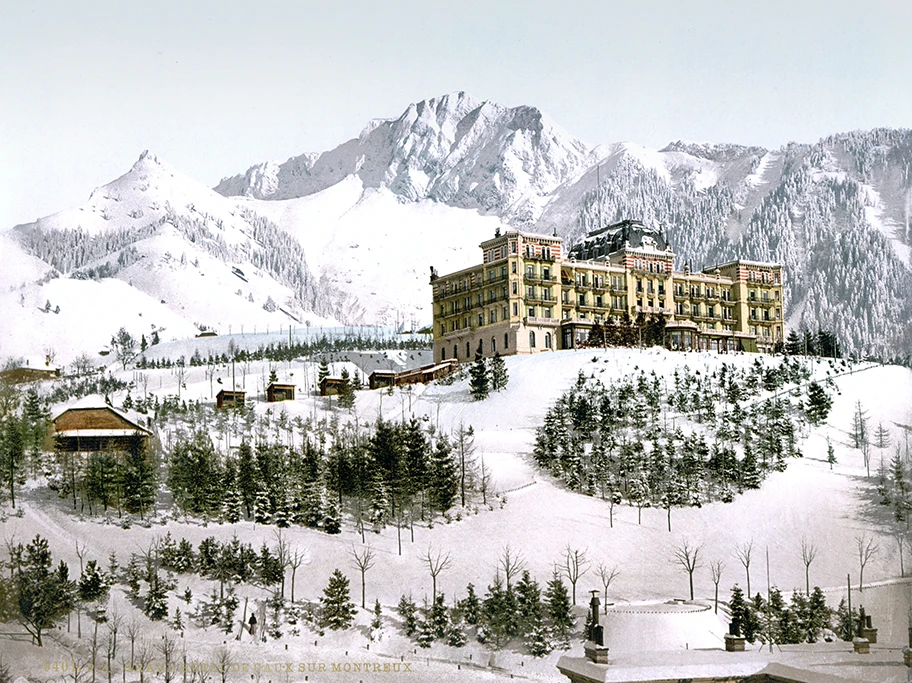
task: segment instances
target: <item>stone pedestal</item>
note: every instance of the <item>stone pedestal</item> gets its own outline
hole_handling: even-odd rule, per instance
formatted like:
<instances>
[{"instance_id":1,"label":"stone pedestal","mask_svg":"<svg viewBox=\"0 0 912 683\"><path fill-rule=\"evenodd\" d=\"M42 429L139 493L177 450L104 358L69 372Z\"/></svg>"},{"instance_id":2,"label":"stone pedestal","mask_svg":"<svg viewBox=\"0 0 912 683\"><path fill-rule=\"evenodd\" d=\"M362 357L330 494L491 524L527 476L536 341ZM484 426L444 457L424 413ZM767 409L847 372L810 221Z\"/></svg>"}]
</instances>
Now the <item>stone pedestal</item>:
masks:
<instances>
[{"instance_id":1,"label":"stone pedestal","mask_svg":"<svg viewBox=\"0 0 912 683\"><path fill-rule=\"evenodd\" d=\"M745 647L746 639L741 636L736 636L729 634L724 635L725 649L728 652L741 652L745 651Z\"/></svg>"},{"instance_id":2,"label":"stone pedestal","mask_svg":"<svg viewBox=\"0 0 912 683\"><path fill-rule=\"evenodd\" d=\"M597 664L607 664L609 648L603 645L598 645L591 641L586 641L584 645L584 653L586 658Z\"/></svg>"},{"instance_id":3,"label":"stone pedestal","mask_svg":"<svg viewBox=\"0 0 912 683\"><path fill-rule=\"evenodd\" d=\"M852 640L853 645L853 649L855 653L860 654L870 654L870 641L865 638L857 637Z\"/></svg>"},{"instance_id":4,"label":"stone pedestal","mask_svg":"<svg viewBox=\"0 0 912 683\"><path fill-rule=\"evenodd\" d=\"M877 643L877 628L861 628L861 637L868 640L872 645Z\"/></svg>"}]
</instances>

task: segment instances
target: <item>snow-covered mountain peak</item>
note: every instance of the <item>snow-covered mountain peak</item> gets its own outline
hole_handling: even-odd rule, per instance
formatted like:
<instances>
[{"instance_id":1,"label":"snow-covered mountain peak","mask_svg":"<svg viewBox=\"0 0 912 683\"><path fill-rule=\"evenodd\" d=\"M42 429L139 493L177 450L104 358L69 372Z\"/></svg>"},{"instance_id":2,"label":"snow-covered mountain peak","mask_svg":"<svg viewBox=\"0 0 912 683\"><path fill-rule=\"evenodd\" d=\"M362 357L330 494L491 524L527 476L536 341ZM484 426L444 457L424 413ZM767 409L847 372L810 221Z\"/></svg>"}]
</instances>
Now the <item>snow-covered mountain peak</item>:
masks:
<instances>
[{"instance_id":1,"label":"snow-covered mountain peak","mask_svg":"<svg viewBox=\"0 0 912 683\"><path fill-rule=\"evenodd\" d=\"M300 155L274 168L260 164L237 176L223 179L214 190L227 196L238 195L266 199L286 199L312 195L355 173L367 188L387 187L405 202L429 199L455 206L501 215L520 224L532 221L539 215L545 196L566 180L580 173L591 161L590 148L552 123L538 108L530 106L507 107L490 101L481 102L464 91L458 91L409 104L398 118L370 121L358 137L320 155Z\"/></svg>"}]
</instances>

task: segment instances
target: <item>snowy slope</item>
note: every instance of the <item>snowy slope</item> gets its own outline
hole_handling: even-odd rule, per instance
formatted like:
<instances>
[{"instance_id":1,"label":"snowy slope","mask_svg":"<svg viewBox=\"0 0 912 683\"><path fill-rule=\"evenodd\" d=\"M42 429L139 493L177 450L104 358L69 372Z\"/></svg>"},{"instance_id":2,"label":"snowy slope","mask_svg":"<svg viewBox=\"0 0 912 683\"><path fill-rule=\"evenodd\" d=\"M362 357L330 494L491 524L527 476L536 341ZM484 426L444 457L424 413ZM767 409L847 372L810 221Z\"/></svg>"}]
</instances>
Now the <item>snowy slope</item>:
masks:
<instances>
[{"instance_id":1,"label":"snowy slope","mask_svg":"<svg viewBox=\"0 0 912 683\"><path fill-rule=\"evenodd\" d=\"M357 629L320 638L309 631L277 641L236 643L236 654L255 662L285 658L283 643L290 643L294 661L346 661L348 653L426 663L414 655L415 645L400 636L392 611L401 594L410 592L418 602L430 592L430 579L420 557L429 546L450 554L453 563L437 580L448 601L464 595L468 581L482 594L493 579L505 545L519 552L537 580L546 581L567 544L585 550L590 562L617 565L621 572L608 593L613 606L607 617L609 644L618 658L659 650L681 654L689 648L720 648L725 616L703 608L711 603L713 587L707 563L695 572L697 604L666 606L669 599L686 597L687 577L671 560L672 547L684 538L703 544L704 561L724 560L721 599L736 581L744 586L744 571L733 554L736 545L753 539L756 556L752 571L754 586L766 586L765 553L769 551L771 582L788 593L805 582L799 547L802 534L813 539L821 552L810 569L812 583L823 586L833 607L843 598L846 573L856 578L855 536L872 533L880 548L865 570L865 592L853 591L853 605L861 599L877 621L880 642L893 647L904 644L910 584L891 581L900 571L889 512L877 505L859 453L848 444L847 430L857 400L862 402L873 422L883 422L897 443L911 424L912 370L863 364L834 379L838 392L828 424L813 430L801 447L806 457L788 462L788 469L767 479L760 489L737 497L733 503L674 510L674 532L665 530L665 511L646 509L639 525L635 508L618 507L612 528L603 501L566 491L532 468L529 456L534 432L549 404L583 372L605 379L644 369L669 380L679 364L704 372L724 363L771 363L773 359L751 355L679 354L658 350L609 349L505 358L511 381L506 390L482 402L471 402L466 380L447 386L415 386L411 392L360 391L354 416L331 408L332 402L311 395L317 366L313 363L239 364L237 382L255 396L257 414L282 410L291 418L333 414L343 420L397 419L411 412L446 432L461 422L475 427L476 452L494 472L494 487L507 497L451 523L416 524L414 543L405 533L400 556L394 526L366 538L376 552L376 563L367 576L367 601L381 600L387 626L383 639L366 646L365 631ZM36 489L25 494L26 516L7 518L4 531L26 539L39 532L50 539L52 550L74 566L73 538L86 542L90 558L142 548L166 531L197 544L209 535L259 544L273 542L272 530L246 522L233 525L209 525L164 518L150 528L122 529L79 518ZM316 601L330 573L337 567L351 579L354 594L361 584L348 556L362 542L349 523L338 537L296 527L283 531L292 547L305 551L309 560L297 573L297 596ZM466 668L465 663L493 661L510 672L559 681L554 665L561 651L539 661L512 649L494 653L471 641L463 650L437 644L420 654L434 658L433 680L483 680L492 673ZM263 403L261 394L270 368L299 387L298 400L277 405ZM211 387L203 368L190 368L181 396L211 402ZM187 643L197 653L211 653L223 638L213 630L193 630ZM148 389L163 396L176 392L175 378L168 370L148 370ZM592 568L579 579L578 598L602 587ZM178 593L190 584L198 597L211 589L212 582L181 578ZM834 443L838 463L831 471L825 460L827 437ZM262 601L266 591L243 586L239 595ZM834 373L826 363L813 364L818 379ZM172 592L169 609L188 609ZM569 654L581 655L581 645L575 638ZM370 615L360 610L358 623L366 626ZM577 609L577 629L582 628L583 612ZM223 435L216 435L217 446L225 447ZM124 610L133 611L118 592Z\"/></svg>"}]
</instances>

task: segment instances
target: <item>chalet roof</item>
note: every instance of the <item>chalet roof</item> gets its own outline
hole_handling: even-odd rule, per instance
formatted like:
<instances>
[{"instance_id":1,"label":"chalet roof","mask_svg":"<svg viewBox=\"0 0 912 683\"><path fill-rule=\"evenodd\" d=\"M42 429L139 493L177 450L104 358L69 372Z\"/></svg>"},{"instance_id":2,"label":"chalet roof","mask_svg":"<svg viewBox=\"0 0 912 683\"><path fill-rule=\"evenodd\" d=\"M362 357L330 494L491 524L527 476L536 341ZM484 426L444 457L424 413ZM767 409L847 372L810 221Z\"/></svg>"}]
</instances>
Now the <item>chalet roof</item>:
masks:
<instances>
[{"instance_id":1,"label":"chalet roof","mask_svg":"<svg viewBox=\"0 0 912 683\"><path fill-rule=\"evenodd\" d=\"M139 424L137 418L132 419L123 411L118 410L106 404L96 405L94 399L97 397L87 397L90 401L82 399L72 406L63 410L53 418L57 433L70 436L127 436L139 431L151 436L150 431ZM120 425L116 427L97 427L98 417L107 414L114 418L114 422ZM67 425L59 429L60 423Z\"/></svg>"},{"instance_id":2,"label":"chalet roof","mask_svg":"<svg viewBox=\"0 0 912 683\"><path fill-rule=\"evenodd\" d=\"M220 389L217 395L230 396L244 396L247 392L244 390Z\"/></svg>"},{"instance_id":3,"label":"chalet roof","mask_svg":"<svg viewBox=\"0 0 912 683\"><path fill-rule=\"evenodd\" d=\"M271 382L267 388L293 389L296 385L288 383Z\"/></svg>"}]
</instances>

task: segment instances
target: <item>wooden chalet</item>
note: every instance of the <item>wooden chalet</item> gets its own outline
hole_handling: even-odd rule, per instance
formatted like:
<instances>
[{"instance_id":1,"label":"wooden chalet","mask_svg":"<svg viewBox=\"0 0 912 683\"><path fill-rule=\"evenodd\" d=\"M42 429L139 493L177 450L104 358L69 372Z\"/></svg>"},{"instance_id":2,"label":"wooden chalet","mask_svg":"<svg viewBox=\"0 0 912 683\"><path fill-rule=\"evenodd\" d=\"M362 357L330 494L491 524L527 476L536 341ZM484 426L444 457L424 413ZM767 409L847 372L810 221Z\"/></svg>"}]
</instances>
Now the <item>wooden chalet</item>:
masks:
<instances>
[{"instance_id":1,"label":"wooden chalet","mask_svg":"<svg viewBox=\"0 0 912 683\"><path fill-rule=\"evenodd\" d=\"M451 359L439 363L397 373L389 370L376 370L369 376L369 385L371 389L419 383L429 383L453 373L458 365L457 361Z\"/></svg>"},{"instance_id":2,"label":"wooden chalet","mask_svg":"<svg viewBox=\"0 0 912 683\"><path fill-rule=\"evenodd\" d=\"M320 396L326 396L339 395L344 382L341 378L324 377L320 382Z\"/></svg>"},{"instance_id":3,"label":"wooden chalet","mask_svg":"<svg viewBox=\"0 0 912 683\"><path fill-rule=\"evenodd\" d=\"M244 406L246 391L229 390L221 389L216 396L216 404L218 409L224 409Z\"/></svg>"},{"instance_id":4,"label":"wooden chalet","mask_svg":"<svg viewBox=\"0 0 912 683\"><path fill-rule=\"evenodd\" d=\"M56 450L70 452L91 451L128 450L138 442L147 445L152 433L110 406L96 406L94 407L76 407L65 410L53 420L55 446Z\"/></svg>"},{"instance_id":5,"label":"wooden chalet","mask_svg":"<svg viewBox=\"0 0 912 683\"><path fill-rule=\"evenodd\" d=\"M295 386L292 384L282 384L274 382L269 384L266 391L267 397L267 402L276 402L290 400L294 400L295 396Z\"/></svg>"}]
</instances>

